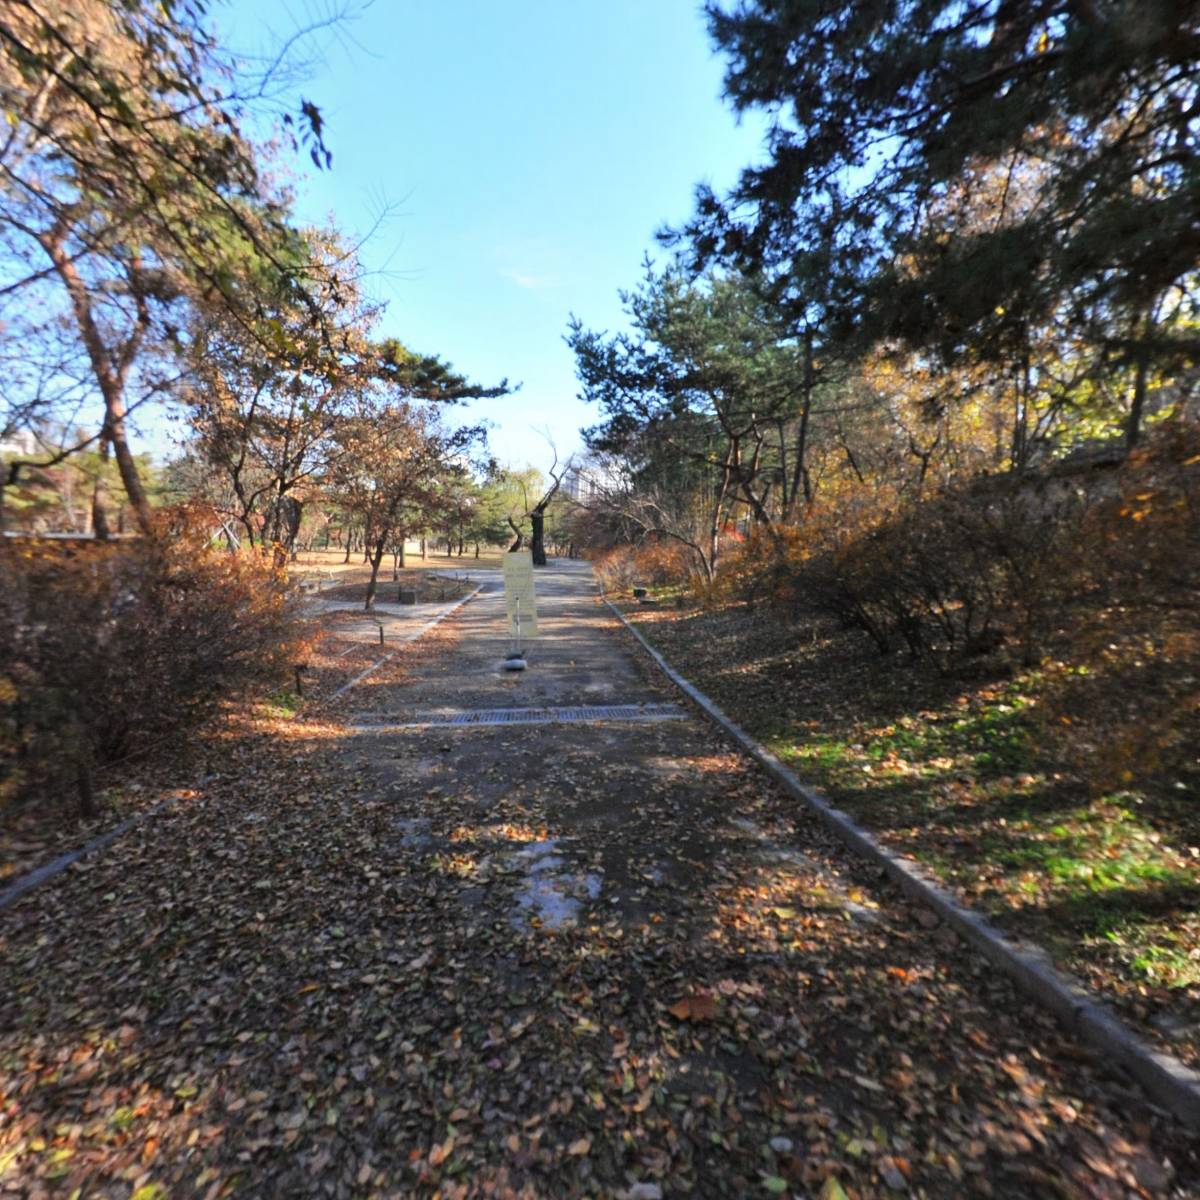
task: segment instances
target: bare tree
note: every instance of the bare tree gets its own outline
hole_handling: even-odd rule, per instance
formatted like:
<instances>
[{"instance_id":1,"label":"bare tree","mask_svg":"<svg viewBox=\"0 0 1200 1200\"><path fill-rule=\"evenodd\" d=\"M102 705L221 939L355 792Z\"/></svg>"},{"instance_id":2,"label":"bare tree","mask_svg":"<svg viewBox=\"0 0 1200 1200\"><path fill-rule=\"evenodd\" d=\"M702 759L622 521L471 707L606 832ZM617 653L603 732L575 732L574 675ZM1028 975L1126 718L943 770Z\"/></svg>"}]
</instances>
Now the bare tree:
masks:
<instances>
[{"instance_id":1,"label":"bare tree","mask_svg":"<svg viewBox=\"0 0 1200 1200\"><path fill-rule=\"evenodd\" d=\"M533 565L538 567L548 565L545 547L545 518L548 507L561 488L563 480L574 465L574 458L570 456L560 468L557 449L553 440L547 433L546 437L553 454L553 461L547 473L550 481L548 486L543 490L541 497L526 513L531 523L531 549Z\"/></svg>"},{"instance_id":2,"label":"bare tree","mask_svg":"<svg viewBox=\"0 0 1200 1200\"><path fill-rule=\"evenodd\" d=\"M620 527L624 538L635 543L650 538L660 538L678 543L690 551L697 573L707 584L711 584L715 576L719 555L720 540L718 535L726 501L722 494L707 501L700 495L666 496L657 489L638 482L617 458L597 459L597 469L589 474L590 485L588 497L575 501L579 507L595 517Z\"/></svg>"}]
</instances>

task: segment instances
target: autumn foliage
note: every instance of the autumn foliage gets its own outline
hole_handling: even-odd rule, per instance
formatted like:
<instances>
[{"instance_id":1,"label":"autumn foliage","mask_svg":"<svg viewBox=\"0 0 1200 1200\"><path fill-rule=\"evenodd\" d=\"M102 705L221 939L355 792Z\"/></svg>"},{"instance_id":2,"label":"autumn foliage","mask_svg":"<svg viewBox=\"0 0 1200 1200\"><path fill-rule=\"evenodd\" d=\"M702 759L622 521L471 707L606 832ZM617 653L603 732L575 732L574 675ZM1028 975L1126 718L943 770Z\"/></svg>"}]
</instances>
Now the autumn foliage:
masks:
<instances>
[{"instance_id":1,"label":"autumn foliage","mask_svg":"<svg viewBox=\"0 0 1200 1200\"><path fill-rule=\"evenodd\" d=\"M1193 763L1200 729L1200 627L1196 586L1200 576L1200 430L1194 425L1172 424L1132 454L1118 475L1114 489L1088 512L1081 530L1073 619L1059 652L1050 662L1043 716L1066 762L1087 778L1095 792L1153 778L1175 779Z\"/></svg>"},{"instance_id":2,"label":"autumn foliage","mask_svg":"<svg viewBox=\"0 0 1200 1200\"><path fill-rule=\"evenodd\" d=\"M903 498L886 491L851 493L813 506L798 525L775 531L758 531L729 555L720 588L726 597L777 606L789 612L815 608L868 635L883 654L899 648L940 665L1003 647L1026 666L1042 655L1071 605L1120 601L1125 607L1160 603L1162 592L1183 589L1196 568L1200 461L1195 428L1181 425L1157 437L1118 468L1072 470L1068 468L977 477L924 496Z\"/></svg>"},{"instance_id":3,"label":"autumn foliage","mask_svg":"<svg viewBox=\"0 0 1200 1200\"><path fill-rule=\"evenodd\" d=\"M155 746L181 745L223 698L278 681L297 654L299 634L286 577L256 553L233 554L209 543L211 526L196 512L180 511L162 516L155 536L112 543L21 541L0 545L0 664L0 802L77 795L83 812L90 812L100 770Z\"/></svg>"},{"instance_id":4,"label":"autumn foliage","mask_svg":"<svg viewBox=\"0 0 1200 1200\"><path fill-rule=\"evenodd\" d=\"M851 489L811 507L802 522L778 532L759 531L729 553L716 596L793 618L819 613L867 636L884 657L897 653L951 676L1035 671L1040 744L1054 748L1062 764L1099 792L1182 770L1200 730L1200 634L1195 587L1200 575L1200 427L1183 421L1167 423L1121 462L1101 465L1053 464L1039 471L977 477L920 498Z\"/></svg>"},{"instance_id":5,"label":"autumn foliage","mask_svg":"<svg viewBox=\"0 0 1200 1200\"><path fill-rule=\"evenodd\" d=\"M691 554L685 546L664 538L649 538L637 545L622 544L607 549L593 556L594 568L608 589L626 590L634 586L658 587L676 584L688 578L694 567Z\"/></svg>"}]
</instances>

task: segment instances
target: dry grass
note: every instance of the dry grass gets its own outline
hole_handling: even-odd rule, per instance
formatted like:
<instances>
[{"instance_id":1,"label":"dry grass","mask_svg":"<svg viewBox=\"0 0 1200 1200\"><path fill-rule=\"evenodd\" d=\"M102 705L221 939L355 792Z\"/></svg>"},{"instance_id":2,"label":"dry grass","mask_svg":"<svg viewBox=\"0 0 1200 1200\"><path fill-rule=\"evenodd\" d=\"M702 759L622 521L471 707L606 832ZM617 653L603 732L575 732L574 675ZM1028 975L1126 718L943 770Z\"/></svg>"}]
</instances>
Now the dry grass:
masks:
<instances>
[{"instance_id":1,"label":"dry grass","mask_svg":"<svg viewBox=\"0 0 1200 1200\"><path fill-rule=\"evenodd\" d=\"M335 578L348 582L369 579L370 566L363 562L361 551L352 555L349 563L344 562L345 552L336 548L299 553L291 569L298 578L317 577ZM462 556L429 553L422 559L418 548L410 546L406 555L405 569L410 571L469 572L482 568L500 569L504 547L484 547L477 559L471 550ZM390 555L385 558L380 574L382 578L391 579L392 559Z\"/></svg>"},{"instance_id":2,"label":"dry grass","mask_svg":"<svg viewBox=\"0 0 1200 1200\"><path fill-rule=\"evenodd\" d=\"M1200 826L1196 814L1196 711L1180 701L1192 661L1145 653L1144 637L1129 646L1112 630L1105 663L1072 669L1056 656L1028 670L942 674L875 651L866 638L815 614L794 620L733 604L690 613L629 611L670 660L734 717L894 849L917 858L1011 931L1039 942L1172 1052L1200 1062L1200 926L1195 915L1200 889ZM1104 760L1119 752L1124 770L1113 780ZM1125 744L1137 734L1155 753Z\"/></svg>"}]
</instances>

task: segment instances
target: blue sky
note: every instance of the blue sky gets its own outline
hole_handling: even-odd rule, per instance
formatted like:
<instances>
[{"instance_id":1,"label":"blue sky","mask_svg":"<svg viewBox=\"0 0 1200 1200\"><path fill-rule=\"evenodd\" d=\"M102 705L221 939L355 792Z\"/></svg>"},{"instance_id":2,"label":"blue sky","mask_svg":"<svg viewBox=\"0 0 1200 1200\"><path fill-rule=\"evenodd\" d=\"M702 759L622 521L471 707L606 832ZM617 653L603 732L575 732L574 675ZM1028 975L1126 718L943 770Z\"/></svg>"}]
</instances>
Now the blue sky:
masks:
<instances>
[{"instance_id":1,"label":"blue sky","mask_svg":"<svg viewBox=\"0 0 1200 1200\"><path fill-rule=\"evenodd\" d=\"M492 446L501 461L545 467L550 453L536 431L548 426L563 454L579 446L578 428L597 418L577 399L572 356L562 340L571 311L591 327L613 328L622 322L617 290L635 283L657 227L689 216L695 183L732 184L739 168L758 156L761 125L739 124L720 98L722 63L711 53L699 4L683 0L374 0L334 38L327 38L301 92L323 108L334 164L329 173L303 172L296 181L302 217L317 222L331 214L341 229L363 235L386 204L394 212L364 248L372 293L389 303L382 330L420 351L439 353L478 381L520 380L521 392L476 406L470 416L493 421ZM267 46L322 11L272 0L235 0L218 17L238 47Z\"/></svg>"}]
</instances>

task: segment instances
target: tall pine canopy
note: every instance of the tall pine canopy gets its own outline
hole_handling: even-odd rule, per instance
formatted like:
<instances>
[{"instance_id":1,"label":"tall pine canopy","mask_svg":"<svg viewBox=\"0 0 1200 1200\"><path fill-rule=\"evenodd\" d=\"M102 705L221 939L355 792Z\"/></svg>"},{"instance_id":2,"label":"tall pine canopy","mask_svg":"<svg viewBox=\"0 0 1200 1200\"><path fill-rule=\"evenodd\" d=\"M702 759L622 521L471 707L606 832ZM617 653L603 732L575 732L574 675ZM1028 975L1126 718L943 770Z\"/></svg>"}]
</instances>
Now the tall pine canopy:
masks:
<instances>
[{"instance_id":1,"label":"tall pine canopy","mask_svg":"<svg viewBox=\"0 0 1200 1200\"><path fill-rule=\"evenodd\" d=\"M687 230L699 262L717 258L782 277L799 312L830 317L841 331L936 345L952 354L969 344L1007 353L1026 328L1066 309L1126 362L1145 355L1166 366L1196 349L1189 321L1161 321L1163 298L1187 288L1200 256L1200 172L1197 151L1197 103L1200 96L1200 7L1185 0L860 0L745 0L707 5L711 33L728 60L725 90L738 110L765 109L773 118L765 161L745 170L730 197L701 190L698 215ZM948 238L939 216L985 186L993 192L981 218Z\"/></svg>"}]
</instances>

